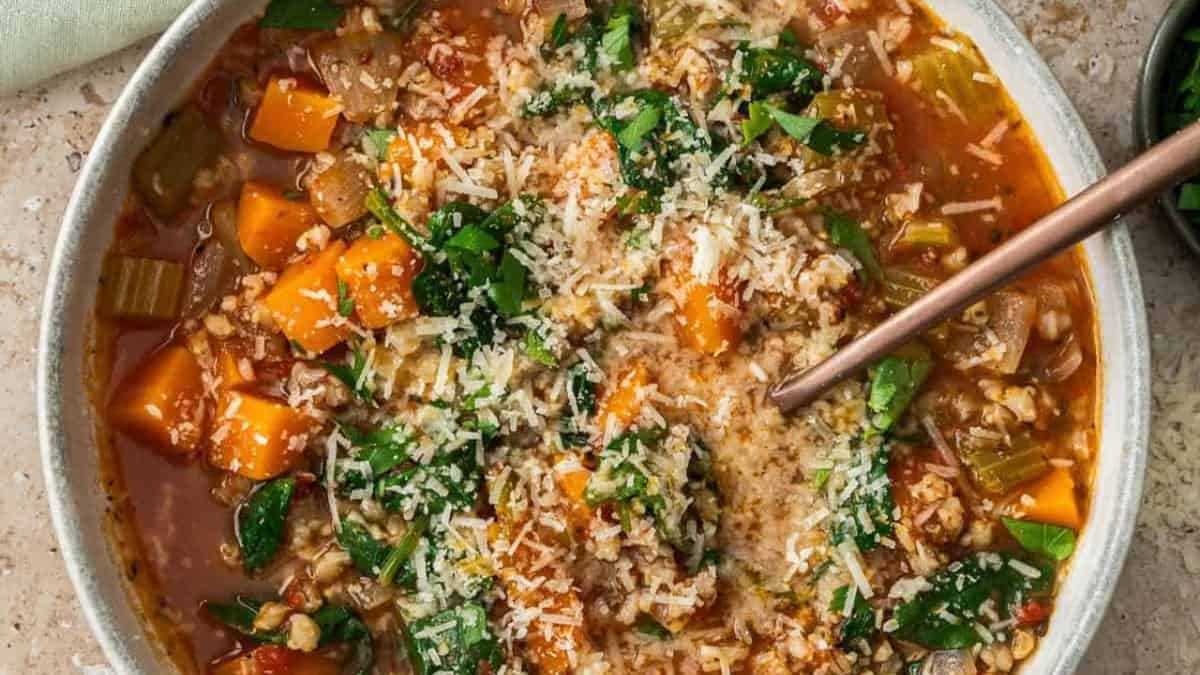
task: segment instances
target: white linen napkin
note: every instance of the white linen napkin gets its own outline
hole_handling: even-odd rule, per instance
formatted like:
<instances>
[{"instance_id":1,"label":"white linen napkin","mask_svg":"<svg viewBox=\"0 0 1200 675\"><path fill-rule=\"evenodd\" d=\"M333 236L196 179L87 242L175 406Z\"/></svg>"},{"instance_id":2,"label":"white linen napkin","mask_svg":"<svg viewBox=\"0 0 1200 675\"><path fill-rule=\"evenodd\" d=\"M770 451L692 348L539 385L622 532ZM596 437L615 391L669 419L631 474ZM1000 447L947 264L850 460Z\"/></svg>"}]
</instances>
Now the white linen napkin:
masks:
<instances>
[{"instance_id":1,"label":"white linen napkin","mask_svg":"<svg viewBox=\"0 0 1200 675\"><path fill-rule=\"evenodd\" d=\"M189 4L190 0L0 0L0 95L8 94L116 51L163 30Z\"/></svg>"}]
</instances>

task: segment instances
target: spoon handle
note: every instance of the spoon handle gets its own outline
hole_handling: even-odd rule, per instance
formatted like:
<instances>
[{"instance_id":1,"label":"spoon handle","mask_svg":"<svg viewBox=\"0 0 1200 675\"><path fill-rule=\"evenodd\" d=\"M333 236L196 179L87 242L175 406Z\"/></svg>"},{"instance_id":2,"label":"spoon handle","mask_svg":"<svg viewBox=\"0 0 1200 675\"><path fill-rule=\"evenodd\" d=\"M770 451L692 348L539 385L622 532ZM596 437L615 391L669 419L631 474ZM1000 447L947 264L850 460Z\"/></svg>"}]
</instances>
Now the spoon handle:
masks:
<instances>
[{"instance_id":1,"label":"spoon handle","mask_svg":"<svg viewBox=\"0 0 1200 675\"><path fill-rule=\"evenodd\" d=\"M835 384L860 373L867 367L892 353L912 339L1005 285L1033 267L1113 223L1122 214L1200 172L1200 123L1196 123L1138 157L1122 168L1087 189L885 321L823 362L804 372L790 376L771 391L770 398L786 412L810 403Z\"/></svg>"}]
</instances>

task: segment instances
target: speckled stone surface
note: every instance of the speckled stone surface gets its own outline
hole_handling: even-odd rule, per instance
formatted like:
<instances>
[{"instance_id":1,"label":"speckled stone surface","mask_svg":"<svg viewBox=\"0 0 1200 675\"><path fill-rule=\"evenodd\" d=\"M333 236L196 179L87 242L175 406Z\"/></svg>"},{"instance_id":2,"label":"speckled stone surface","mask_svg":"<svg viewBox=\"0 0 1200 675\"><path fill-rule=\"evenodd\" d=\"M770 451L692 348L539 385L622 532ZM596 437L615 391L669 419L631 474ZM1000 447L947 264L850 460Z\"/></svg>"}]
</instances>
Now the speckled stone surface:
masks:
<instances>
[{"instance_id":1,"label":"speckled stone surface","mask_svg":"<svg viewBox=\"0 0 1200 675\"><path fill-rule=\"evenodd\" d=\"M144 44L0 102L0 313L0 428L6 431L0 451L0 552L0 675L85 673L99 675L111 672L87 629L58 553L49 520L38 458L33 390L38 315L48 262L63 212L81 163L109 107L149 45ZM1085 674L1200 673L1200 610L1194 598L1200 597L1200 330L1200 263L1190 257L1159 211L1147 208L1130 218L1145 286L1154 352L1154 419L1150 466L1138 532L1116 598L1080 672ZM1055 71L1082 114L1111 168L1134 154L1131 125L1132 104L1140 60L1168 0L998 0L1014 17Z\"/></svg>"}]
</instances>

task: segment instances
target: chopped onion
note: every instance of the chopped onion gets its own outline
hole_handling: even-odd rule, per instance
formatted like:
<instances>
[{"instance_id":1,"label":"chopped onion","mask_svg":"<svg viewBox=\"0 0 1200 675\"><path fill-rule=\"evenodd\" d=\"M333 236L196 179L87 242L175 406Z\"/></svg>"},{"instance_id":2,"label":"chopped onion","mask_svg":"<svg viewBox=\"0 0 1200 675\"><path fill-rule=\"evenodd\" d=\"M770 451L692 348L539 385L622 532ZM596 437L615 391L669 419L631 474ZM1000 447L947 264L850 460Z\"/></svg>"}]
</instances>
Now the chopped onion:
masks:
<instances>
[{"instance_id":1,"label":"chopped onion","mask_svg":"<svg viewBox=\"0 0 1200 675\"><path fill-rule=\"evenodd\" d=\"M977 671L973 654L968 650L949 650L932 652L925 660L924 666L921 670L921 675L976 675Z\"/></svg>"},{"instance_id":2,"label":"chopped onion","mask_svg":"<svg viewBox=\"0 0 1200 675\"><path fill-rule=\"evenodd\" d=\"M1084 360L1082 349L1072 333L1052 351L1037 352L1030 357L1029 374L1038 381L1050 383L1059 383L1065 381L1077 372L1082 365Z\"/></svg>"},{"instance_id":3,"label":"chopped onion","mask_svg":"<svg viewBox=\"0 0 1200 675\"><path fill-rule=\"evenodd\" d=\"M992 367L997 373L1009 375L1016 373L1026 349L1037 316L1038 302L1035 298L1021 292L1013 291L1002 291L992 296L988 301L991 319L989 325L1004 348L1004 353Z\"/></svg>"}]
</instances>

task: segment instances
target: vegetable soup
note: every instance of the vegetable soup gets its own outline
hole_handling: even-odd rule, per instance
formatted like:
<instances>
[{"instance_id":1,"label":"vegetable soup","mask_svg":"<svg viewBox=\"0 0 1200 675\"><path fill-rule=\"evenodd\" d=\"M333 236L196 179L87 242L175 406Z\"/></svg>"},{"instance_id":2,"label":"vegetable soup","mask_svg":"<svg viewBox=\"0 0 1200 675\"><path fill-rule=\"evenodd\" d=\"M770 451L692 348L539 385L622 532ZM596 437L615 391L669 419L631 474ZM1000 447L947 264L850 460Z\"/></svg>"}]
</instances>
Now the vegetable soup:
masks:
<instances>
[{"instance_id":1,"label":"vegetable soup","mask_svg":"<svg viewBox=\"0 0 1200 675\"><path fill-rule=\"evenodd\" d=\"M272 0L258 20L239 29L134 164L131 192L98 288L95 372L116 535L150 630L182 671L224 675L555 673L996 673L1017 670L1038 646L1087 512L1098 419L1096 317L1084 260L1076 251L1049 262L787 417L765 395L776 378L814 365L1053 209L1063 198L1028 127L976 48L913 0L500 0Z\"/></svg>"}]
</instances>

